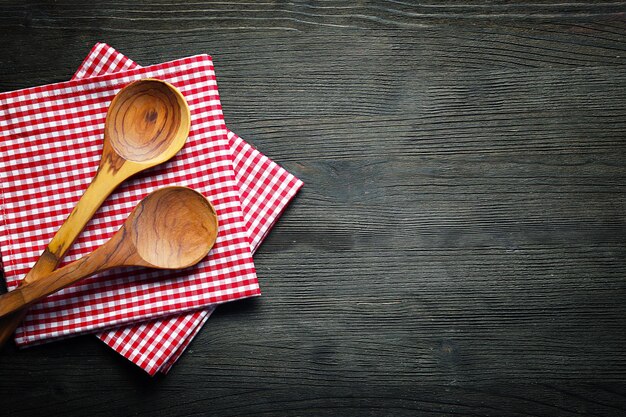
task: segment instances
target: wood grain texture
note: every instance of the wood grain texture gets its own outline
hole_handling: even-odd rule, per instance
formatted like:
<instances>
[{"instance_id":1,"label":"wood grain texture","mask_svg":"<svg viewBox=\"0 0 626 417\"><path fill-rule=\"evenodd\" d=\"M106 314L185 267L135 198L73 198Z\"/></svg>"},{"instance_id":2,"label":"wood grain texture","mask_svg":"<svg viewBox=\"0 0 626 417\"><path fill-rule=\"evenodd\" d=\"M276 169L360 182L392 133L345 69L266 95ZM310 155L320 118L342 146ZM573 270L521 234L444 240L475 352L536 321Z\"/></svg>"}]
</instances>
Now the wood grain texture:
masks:
<instances>
[{"instance_id":1,"label":"wood grain texture","mask_svg":"<svg viewBox=\"0 0 626 417\"><path fill-rule=\"evenodd\" d=\"M109 146L105 147L103 158L105 162L113 158L108 153L119 157L123 160L145 165L152 165L172 158L183 147L189 133L190 121L190 112L184 96L172 85L163 81L155 79L143 79L130 84L121 90L113 99L108 109L104 135L104 140ZM114 169L106 166L102 168Z\"/></svg>"},{"instance_id":2,"label":"wood grain texture","mask_svg":"<svg viewBox=\"0 0 626 417\"><path fill-rule=\"evenodd\" d=\"M626 2L494 2L477 0L467 4L449 1L293 2L236 3L112 2L85 3L73 1L4 4L0 18L0 89L4 90L69 79L95 41L105 41L143 65L206 51L214 58L227 126L304 180L306 184L255 256L264 297L221 306L168 376L150 379L93 339L85 337L0 355L0 400L8 413L29 415L110 414L140 415L303 416L313 415L608 416L626 415L626 280L626 145Z\"/></svg>"}]
</instances>

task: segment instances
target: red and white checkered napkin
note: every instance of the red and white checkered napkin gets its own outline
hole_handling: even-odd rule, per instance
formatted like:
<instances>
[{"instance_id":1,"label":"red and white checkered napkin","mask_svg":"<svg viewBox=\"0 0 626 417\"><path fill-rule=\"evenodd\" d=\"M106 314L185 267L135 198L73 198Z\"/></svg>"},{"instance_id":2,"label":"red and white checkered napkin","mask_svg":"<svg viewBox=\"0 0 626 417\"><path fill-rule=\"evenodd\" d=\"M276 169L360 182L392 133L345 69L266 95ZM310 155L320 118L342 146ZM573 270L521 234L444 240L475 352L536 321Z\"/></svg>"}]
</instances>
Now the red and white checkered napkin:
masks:
<instances>
[{"instance_id":1,"label":"red and white checkered napkin","mask_svg":"<svg viewBox=\"0 0 626 417\"><path fill-rule=\"evenodd\" d=\"M5 273L8 286L12 289L35 261L80 197L97 169L102 146L102 135L107 108L115 93L131 81L148 77L163 79L175 85L184 94L191 109L191 130L186 146L173 160L132 179L115 191L94 217L67 255L66 261L72 261L101 245L117 230L137 203L151 191L169 185L187 185L203 193L215 206L220 223L216 244L208 256L194 268L180 271L151 271L144 269L110 271L88 279L51 296L31 308L16 336L17 343L21 345L165 316L260 294L233 168L226 128L223 120L211 58L205 54L124 72L0 94L0 181L2 185L2 217L0 232Z\"/></svg>"},{"instance_id":2,"label":"red and white checkered napkin","mask_svg":"<svg viewBox=\"0 0 626 417\"><path fill-rule=\"evenodd\" d=\"M245 222L251 249L253 254L287 205L304 183L272 161L232 132L228 130L228 138ZM180 356L207 320L214 309L210 307L204 310L116 329L98 334L101 339L115 350L144 369L152 375L158 371L167 372ZM74 78L88 77L135 68L139 65L106 44L98 43L92 49L75 74Z\"/></svg>"},{"instance_id":3,"label":"red and white checkered napkin","mask_svg":"<svg viewBox=\"0 0 626 417\"><path fill-rule=\"evenodd\" d=\"M254 252L283 210L302 185L303 183L263 155L229 130L228 136L243 213L251 248ZM183 352L213 311L212 306L204 310L164 318L101 333L97 336L118 352L141 367L152 375L158 371L167 372ZM95 45L73 78L89 77L137 68L137 64L105 44L100 43Z\"/></svg>"}]
</instances>

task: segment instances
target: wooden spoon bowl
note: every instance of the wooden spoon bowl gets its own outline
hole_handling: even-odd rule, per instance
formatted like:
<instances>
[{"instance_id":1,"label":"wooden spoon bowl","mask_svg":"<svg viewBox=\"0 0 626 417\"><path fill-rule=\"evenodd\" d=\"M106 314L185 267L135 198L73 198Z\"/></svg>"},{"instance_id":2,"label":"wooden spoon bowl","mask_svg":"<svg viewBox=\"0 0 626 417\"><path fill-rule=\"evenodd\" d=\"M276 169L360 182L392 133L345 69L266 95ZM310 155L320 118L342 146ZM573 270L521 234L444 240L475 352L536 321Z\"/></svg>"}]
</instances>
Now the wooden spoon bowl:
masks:
<instances>
[{"instance_id":1,"label":"wooden spoon bowl","mask_svg":"<svg viewBox=\"0 0 626 417\"><path fill-rule=\"evenodd\" d=\"M189 128L189 112L184 98L180 92L167 83L156 79L143 79L130 84L120 91L114 98L109 107L104 135L106 143L110 145L115 154L124 160L142 164L154 164L168 160L180 150L186 139Z\"/></svg>"},{"instance_id":2,"label":"wooden spoon bowl","mask_svg":"<svg viewBox=\"0 0 626 417\"><path fill-rule=\"evenodd\" d=\"M181 269L195 264L205 257L215 241L217 233L217 216L213 207L201 194L185 187L167 187L154 192L147 196L131 214L125 224L126 230L130 232L130 236L137 256L142 259L137 263L154 268L173 269Z\"/></svg>"}]
</instances>

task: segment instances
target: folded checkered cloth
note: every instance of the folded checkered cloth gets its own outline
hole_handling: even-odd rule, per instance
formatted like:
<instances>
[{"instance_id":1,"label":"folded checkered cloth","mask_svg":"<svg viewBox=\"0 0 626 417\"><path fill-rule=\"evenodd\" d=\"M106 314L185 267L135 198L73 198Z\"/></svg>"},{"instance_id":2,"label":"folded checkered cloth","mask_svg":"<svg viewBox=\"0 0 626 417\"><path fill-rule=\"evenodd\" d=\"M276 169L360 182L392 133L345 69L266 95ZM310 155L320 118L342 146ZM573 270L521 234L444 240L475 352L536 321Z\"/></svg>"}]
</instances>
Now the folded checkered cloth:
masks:
<instances>
[{"instance_id":1,"label":"folded checkered cloth","mask_svg":"<svg viewBox=\"0 0 626 417\"><path fill-rule=\"evenodd\" d=\"M121 187L108 199L67 255L68 262L91 251L109 238L117 229L138 201L154 189L171 184L188 185L204 193L215 205L220 221L218 240L209 257L190 273L172 272L119 271L88 279L53 296L33 307L16 336L17 344L38 343L47 340L173 314L259 293L251 257L250 220L245 218L240 202L240 180L233 171L233 143L243 148L249 146L226 130L222 117L211 58L202 55L146 68L0 94L0 182L3 186L0 231L7 283L11 289L28 270L81 195L97 168L101 148L102 130L107 106L114 94L129 81L150 76L167 80L177 86L187 98L192 111L192 129L188 143L178 156L166 164L136 177ZM168 318L100 334L105 342L150 373L167 369L184 349L208 315L204 310L192 314ZM87 59L81 68L98 69L90 74L119 68L120 57L107 62L106 55L98 55L107 45L96 45L90 55L95 66L91 67ZM288 193L292 196L300 185L297 180ZM281 184L280 180L270 181L272 185ZM259 155L249 155L248 159L253 160ZM255 181L253 176L246 179L251 183Z\"/></svg>"},{"instance_id":2,"label":"folded checkered cloth","mask_svg":"<svg viewBox=\"0 0 626 417\"><path fill-rule=\"evenodd\" d=\"M239 193L250 244L251 252L255 252L282 212L301 187L303 183L229 130L228 135ZM205 310L121 328L97 334L106 344L153 375L158 371L167 372L180 356L207 320L215 308L210 307ZM88 77L137 68L139 65L105 43L98 43L92 49L75 74L73 79Z\"/></svg>"}]
</instances>

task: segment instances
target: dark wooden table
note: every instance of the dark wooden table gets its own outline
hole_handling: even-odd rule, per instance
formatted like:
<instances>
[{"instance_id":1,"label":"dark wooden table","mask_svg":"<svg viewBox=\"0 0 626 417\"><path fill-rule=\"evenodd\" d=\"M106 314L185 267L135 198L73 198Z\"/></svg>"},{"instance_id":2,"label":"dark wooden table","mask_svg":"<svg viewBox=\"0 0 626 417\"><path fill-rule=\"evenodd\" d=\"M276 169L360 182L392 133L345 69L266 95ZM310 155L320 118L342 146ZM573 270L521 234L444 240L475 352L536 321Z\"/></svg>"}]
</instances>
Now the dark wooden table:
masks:
<instances>
[{"instance_id":1,"label":"dark wooden table","mask_svg":"<svg viewBox=\"0 0 626 417\"><path fill-rule=\"evenodd\" d=\"M2 91L69 79L95 41L105 41L144 65L207 51L214 57L227 125L307 183L255 256L264 297L221 306L168 376L149 377L89 335L24 350L9 348L0 354L0 415L5 416L40 415L143 416L203 415L306 416L312 415L475 416L626 416L626 2L601 3L536 1L531 4L477 0L466 4L449 1L293 2L112 2L59 0L0 5L0 87Z\"/></svg>"}]
</instances>

